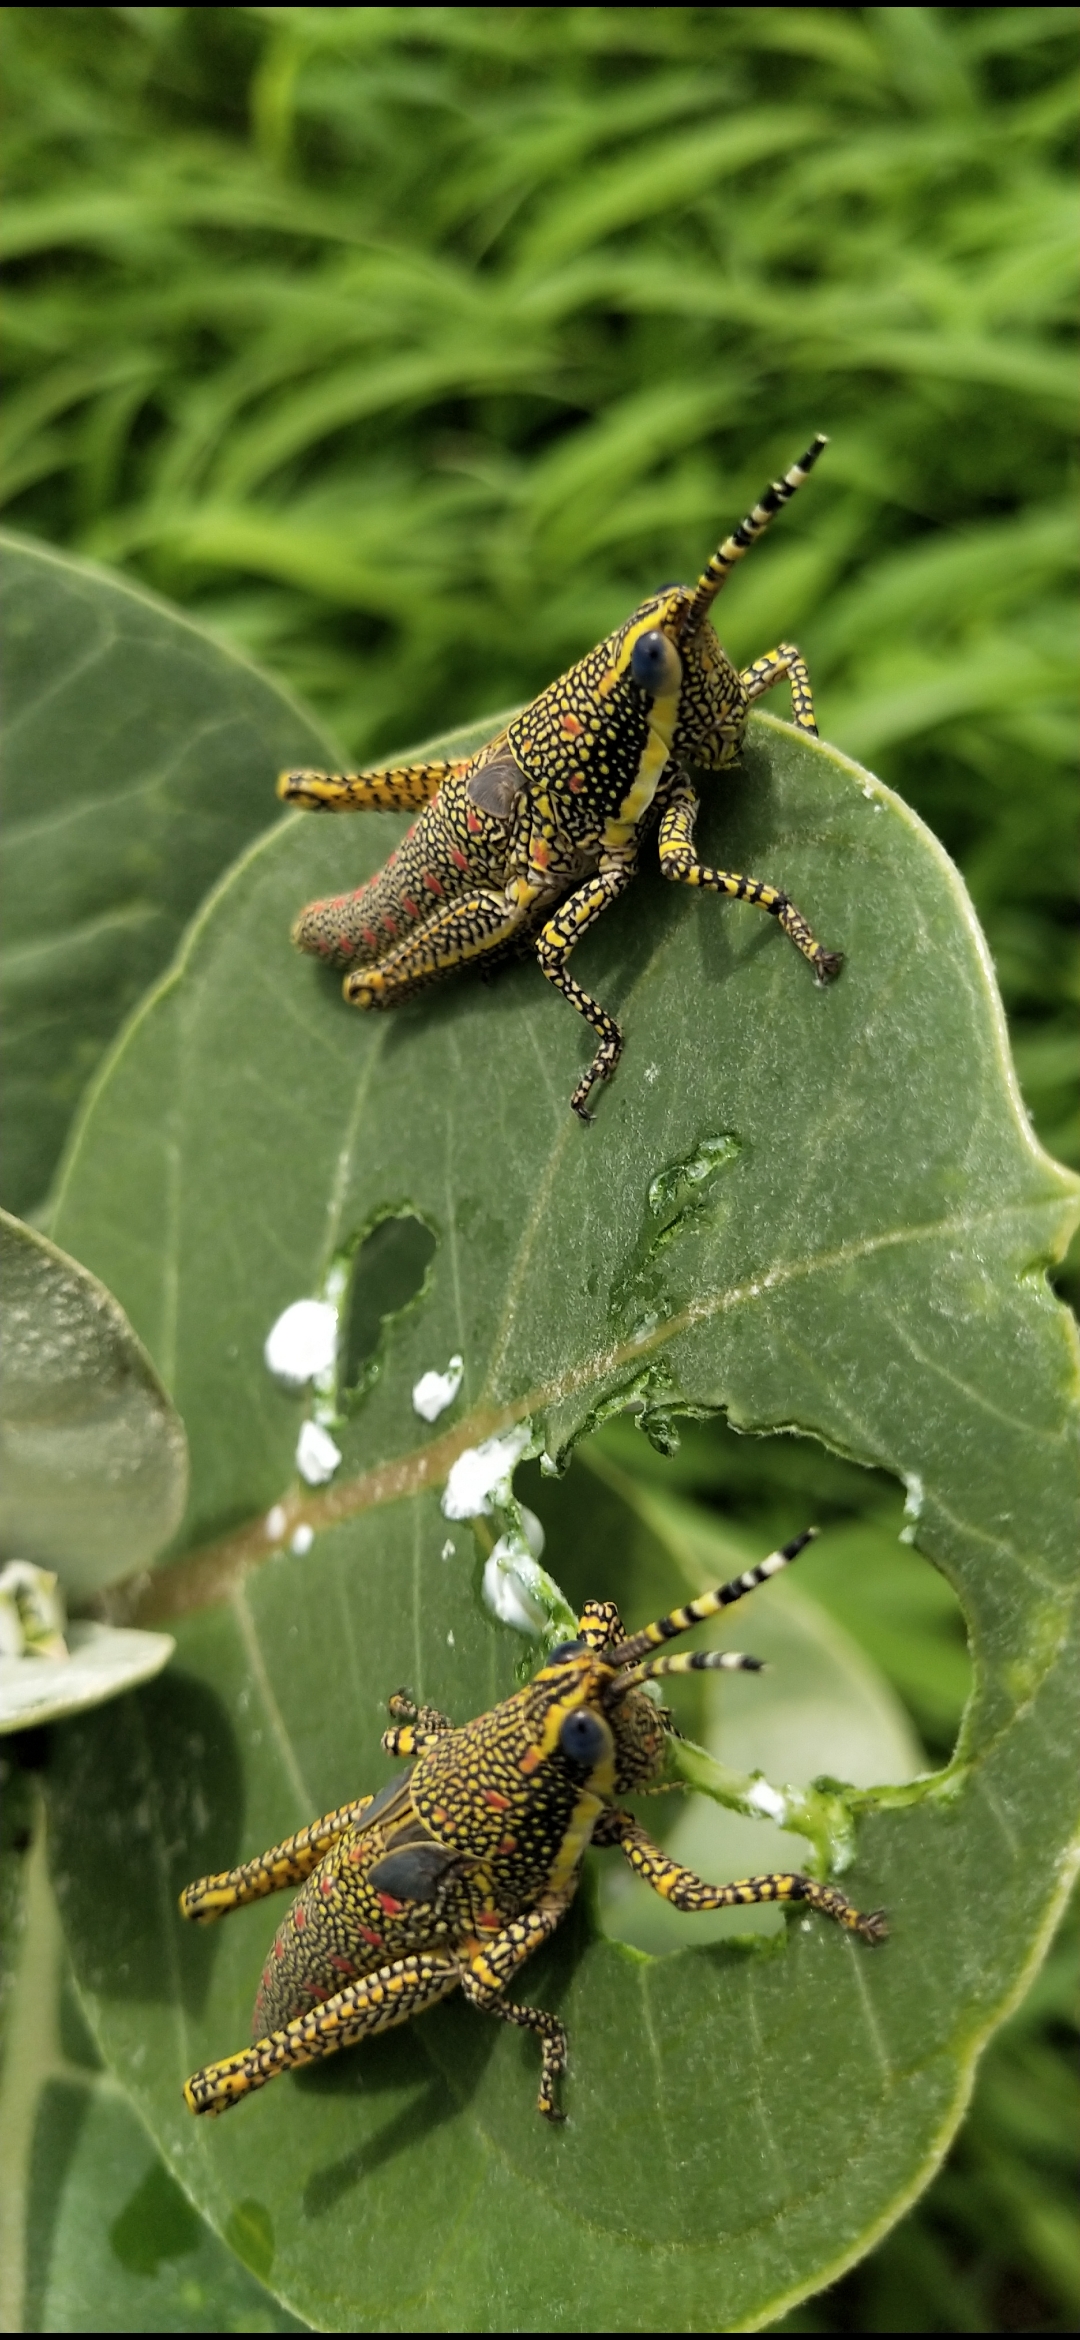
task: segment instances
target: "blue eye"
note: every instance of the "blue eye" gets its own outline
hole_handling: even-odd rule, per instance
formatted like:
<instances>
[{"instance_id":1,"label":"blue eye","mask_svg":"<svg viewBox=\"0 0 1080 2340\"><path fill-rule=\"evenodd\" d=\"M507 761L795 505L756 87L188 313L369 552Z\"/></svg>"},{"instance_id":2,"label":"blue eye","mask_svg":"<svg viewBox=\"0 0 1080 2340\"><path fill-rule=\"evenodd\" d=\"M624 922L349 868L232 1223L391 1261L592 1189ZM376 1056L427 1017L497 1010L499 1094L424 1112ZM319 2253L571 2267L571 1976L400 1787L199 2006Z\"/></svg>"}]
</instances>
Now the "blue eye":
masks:
<instances>
[{"instance_id":1,"label":"blue eye","mask_svg":"<svg viewBox=\"0 0 1080 2340\"><path fill-rule=\"evenodd\" d=\"M654 696L674 692L681 679L681 661L674 647L663 633L657 629L641 635L635 643L630 660L630 669L633 680L642 691Z\"/></svg>"},{"instance_id":2,"label":"blue eye","mask_svg":"<svg viewBox=\"0 0 1080 2340\"><path fill-rule=\"evenodd\" d=\"M585 1651L588 1645L583 1640L574 1640L557 1645L549 1654L545 1662L549 1665L558 1663L581 1654Z\"/></svg>"},{"instance_id":3,"label":"blue eye","mask_svg":"<svg viewBox=\"0 0 1080 2340\"><path fill-rule=\"evenodd\" d=\"M576 1764L593 1766L607 1750L608 1735L603 1723L586 1708L579 1708L565 1718L559 1732L559 1744L563 1753Z\"/></svg>"}]
</instances>

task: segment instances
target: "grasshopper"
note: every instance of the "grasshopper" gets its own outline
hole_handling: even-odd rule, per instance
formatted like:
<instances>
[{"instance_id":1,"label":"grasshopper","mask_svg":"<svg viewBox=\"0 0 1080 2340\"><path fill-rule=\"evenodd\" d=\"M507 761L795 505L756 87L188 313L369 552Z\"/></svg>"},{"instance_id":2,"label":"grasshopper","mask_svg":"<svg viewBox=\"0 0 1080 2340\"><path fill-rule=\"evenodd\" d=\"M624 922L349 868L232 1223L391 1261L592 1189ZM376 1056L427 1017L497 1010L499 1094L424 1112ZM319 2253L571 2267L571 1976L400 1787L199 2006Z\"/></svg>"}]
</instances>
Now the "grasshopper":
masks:
<instances>
[{"instance_id":1,"label":"grasshopper","mask_svg":"<svg viewBox=\"0 0 1080 2340\"><path fill-rule=\"evenodd\" d=\"M624 1045L618 1023L568 972L574 946L632 882L644 836L655 827L661 872L667 879L751 901L775 917L823 984L839 973L843 955L825 950L786 893L763 880L702 864L693 850L698 799L688 766L715 775L738 760L752 703L786 677L797 729L818 736L806 664L796 646L784 642L740 672L730 663L708 619L712 603L732 570L806 478L827 442L821 434L719 547L693 588L670 584L642 602L625 623L547 689L470 760L430 762L336 775L301 770L281 774L277 792L289 804L315 812L424 808L379 873L359 890L308 904L292 928L296 945L345 970L343 996L360 1009L389 1008L457 968L499 961L531 943L545 975L590 1024L599 1044L569 1103L585 1122L591 1090L612 1075Z\"/></svg>"},{"instance_id":2,"label":"grasshopper","mask_svg":"<svg viewBox=\"0 0 1080 2340\"><path fill-rule=\"evenodd\" d=\"M637 1875L680 1910L697 1911L772 1901L804 1903L874 1945L886 1936L884 1913L861 1914L838 1889L796 1872L779 1872L712 1886L672 1860L616 1798L662 1789L665 1742L675 1726L643 1686L658 1677L703 1669L756 1669L759 1661L725 1649L655 1657L655 1649L737 1601L790 1563L811 1538L805 1533L731 1581L627 1636L614 1603L587 1602L578 1622L578 1638L554 1649L527 1686L462 1728L400 1691L388 1701L394 1723L381 1742L388 1756L410 1758L410 1768L374 1794L343 1805L253 1861L188 1886L179 1899L183 1916L204 1924L283 1887L302 1886L272 1945L255 2002L252 2046L195 2072L183 2091L192 2113L219 2114L274 2077L410 2020L460 1988L472 2005L538 2034L542 2044L541 2115L560 2120L555 2087L566 2066L567 2037L556 2015L505 1996L523 1963L554 1932L574 1898L587 1846L617 1846Z\"/></svg>"}]
</instances>

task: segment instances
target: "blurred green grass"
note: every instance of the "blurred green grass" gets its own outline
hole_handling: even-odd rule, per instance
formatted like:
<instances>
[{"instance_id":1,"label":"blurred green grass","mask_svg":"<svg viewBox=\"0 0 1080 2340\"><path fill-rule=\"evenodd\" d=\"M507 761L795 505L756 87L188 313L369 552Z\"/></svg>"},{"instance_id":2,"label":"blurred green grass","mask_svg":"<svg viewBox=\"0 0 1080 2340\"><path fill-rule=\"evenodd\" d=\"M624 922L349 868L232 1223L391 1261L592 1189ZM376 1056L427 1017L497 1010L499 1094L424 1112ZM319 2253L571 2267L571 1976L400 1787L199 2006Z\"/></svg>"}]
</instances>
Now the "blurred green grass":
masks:
<instances>
[{"instance_id":1,"label":"blurred green grass","mask_svg":"<svg viewBox=\"0 0 1080 2340\"><path fill-rule=\"evenodd\" d=\"M722 632L742 659L793 635L808 653L824 732L873 766L923 813L963 866L999 967L1026 1104L1046 1145L1077 1163L1071 642L1075 15L1064 8L17 8L4 11L8 396L0 428L0 489L11 524L137 574L254 652L332 723L349 757L368 757L536 690L663 578L696 573L721 532L819 427L833 442L812 487L725 598ZM804 2330L1072 2330L1080 2296L1080 2255L1069 2207L1066 1947L987 2056L968 2128L929 2195L859 2270L788 2323ZM787 1484L774 1450L714 1429L687 1442L684 1483L766 1528ZM874 1651L939 1753L954 1726L919 1705L904 1636L880 1621Z\"/></svg>"}]
</instances>

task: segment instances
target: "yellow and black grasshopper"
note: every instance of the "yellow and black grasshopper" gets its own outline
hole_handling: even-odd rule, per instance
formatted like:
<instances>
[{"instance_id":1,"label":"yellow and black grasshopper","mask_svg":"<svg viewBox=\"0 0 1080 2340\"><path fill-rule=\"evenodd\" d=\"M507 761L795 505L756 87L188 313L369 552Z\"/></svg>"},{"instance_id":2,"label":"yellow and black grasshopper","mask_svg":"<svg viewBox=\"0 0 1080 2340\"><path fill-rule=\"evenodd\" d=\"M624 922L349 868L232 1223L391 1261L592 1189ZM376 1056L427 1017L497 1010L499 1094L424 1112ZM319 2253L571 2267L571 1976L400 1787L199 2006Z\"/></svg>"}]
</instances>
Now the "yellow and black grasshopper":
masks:
<instances>
[{"instance_id":1,"label":"yellow and black grasshopper","mask_svg":"<svg viewBox=\"0 0 1080 2340\"><path fill-rule=\"evenodd\" d=\"M775 916L822 983L837 975L843 958L822 948L787 894L762 880L701 864L693 845L698 800L687 766L715 774L738 760L752 702L787 677L796 727L817 737L810 681L799 649L784 642L740 672L729 662L708 619L712 602L731 571L805 479L827 442L821 435L716 551L694 588L667 586L642 603L625 623L552 685L473 757L339 775L300 771L282 774L277 789L286 803L316 811L424 809L381 871L360 890L308 904L292 930L297 945L345 970L344 997L359 1008L387 1008L465 964L497 961L532 941L543 972L588 1021L600 1043L570 1102L585 1121L590 1090L613 1073L623 1045L618 1023L569 974L567 962L577 942L632 881L644 832L657 825L660 869L667 878L751 901Z\"/></svg>"},{"instance_id":2,"label":"yellow and black grasshopper","mask_svg":"<svg viewBox=\"0 0 1080 2340\"><path fill-rule=\"evenodd\" d=\"M192 2112L218 2114L287 2068L301 2066L411 2019L459 1988L475 2006L539 2034L542 2044L541 2114L559 2119L554 2086L566 2063L566 2032L554 2014L507 1998L506 1986L568 1911L588 1845L617 1846L638 1875L680 1910L697 1911L768 1901L804 1902L874 1944L886 1935L883 1913L860 1914L838 1889L791 1871L713 1887L670 1859L616 1798L659 1788L670 1719L642 1687L657 1676L710 1668L756 1668L757 1661L727 1650L654 1657L656 1647L722 1610L787 1565L810 1539L804 1534L727 1584L627 1637L614 1604L588 1602L579 1621L578 1638L553 1650L529 1685L461 1729L400 1693L389 1701L395 1724L383 1737L387 1754L414 1758L411 1768L376 1794L342 1806L257 1859L187 1887L179 1901L183 1915L202 1924L286 1886L303 1885L274 1940L255 2003L252 2046L200 2070L185 2085Z\"/></svg>"}]
</instances>

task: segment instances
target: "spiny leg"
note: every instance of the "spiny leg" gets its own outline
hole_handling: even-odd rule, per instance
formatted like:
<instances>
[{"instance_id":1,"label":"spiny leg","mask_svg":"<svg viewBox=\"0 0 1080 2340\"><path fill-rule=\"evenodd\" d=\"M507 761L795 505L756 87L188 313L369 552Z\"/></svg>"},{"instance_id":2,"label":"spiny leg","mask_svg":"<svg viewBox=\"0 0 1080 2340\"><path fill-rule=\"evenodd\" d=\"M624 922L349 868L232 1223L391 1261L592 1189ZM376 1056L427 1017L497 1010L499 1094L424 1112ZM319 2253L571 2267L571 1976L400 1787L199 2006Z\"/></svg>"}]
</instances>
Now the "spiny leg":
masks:
<instances>
[{"instance_id":1,"label":"spiny leg","mask_svg":"<svg viewBox=\"0 0 1080 2340\"><path fill-rule=\"evenodd\" d=\"M391 1757L414 1757L439 1737L453 1729L452 1721L433 1706L419 1705L405 1692L397 1692L388 1699L388 1710L395 1719L395 1726L383 1734L381 1743L384 1752Z\"/></svg>"},{"instance_id":2,"label":"spiny leg","mask_svg":"<svg viewBox=\"0 0 1080 2340\"><path fill-rule=\"evenodd\" d=\"M586 1123L592 1118L587 1110L587 1100L595 1083L611 1078L623 1049L623 1036L617 1023L567 971L566 961L587 930L612 906L634 875L637 860L629 855L606 863L567 898L541 930L535 945L539 963L546 977L580 1013L600 1037L600 1046L569 1100L572 1109Z\"/></svg>"},{"instance_id":3,"label":"spiny leg","mask_svg":"<svg viewBox=\"0 0 1080 2340\"><path fill-rule=\"evenodd\" d=\"M793 723L801 730L815 737L819 737L807 667L800 651L793 644L781 643L777 648L757 658L741 674L740 678L749 701L754 701L786 678L790 684Z\"/></svg>"},{"instance_id":4,"label":"spiny leg","mask_svg":"<svg viewBox=\"0 0 1080 2340\"><path fill-rule=\"evenodd\" d=\"M246 2050L199 2069L185 2084L184 2097L192 2113L217 2115L231 2108L241 2097L264 2085L284 2070L305 2065L407 2021L450 1994L462 1979L459 1962L448 1956L425 1952L399 1959L352 1984Z\"/></svg>"},{"instance_id":5,"label":"spiny leg","mask_svg":"<svg viewBox=\"0 0 1080 2340\"><path fill-rule=\"evenodd\" d=\"M349 812L367 810L407 810L428 803L447 779L468 769L468 759L451 761L443 760L355 773L330 774L308 769L282 772L277 783L277 795L286 803L304 810L324 812Z\"/></svg>"},{"instance_id":6,"label":"spiny leg","mask_svg":"<svg viewBox=\"0 0 1080 2340\"><path fill-rule=\"evenodd\" d=\"M349 1828L357 1825L374 1798L370 1794L339 1807L256 1858L229 1871L204 1877L187 1886L178 1898L181 1915L197 1923L208 1924L231 1911L284 1888L301 1883L319 1862L330 1845Z\"/></svg>"},{"instance_id":7,"label":"spiny leg","mask_svg":"<svg viewBox=\"0 0 1080 2340\"><path fill-rule=\"evenodd\" d=\"M537 2103L542 2116L555 2122L564 2118L555 2101L555 2085L567 2066L567 2034L561 2021L549 2012L510 2001L502 1996L503 1986L556 1928L573 1898L572 1886L535 1910L509 1922L461 1973L461 1988L468 2001L502 2020L535 2031L542 2039L542 2071Z\"/></svg>"},{"instance_id":8,"label":"spiny leg","mask_svg":"<svg viewBox=\"0 0 1080 2340\"><path fill-rule=\"evenodd\" d=\"M681 1911L696 1912L770 1902L802 1902L874 1945L885 1939L888 1929L884 1912L860 1913L836 1887L824 1885L798 1872L776 1872L718 1885L709 1884L671 1859L629 1813L617 1811L605 1816L604 1841L617 1844L632 1868L659 1895Z\"/></svg>"},{"instance_id":9,"label":"spiny leg","mask_svg":"<svg viewBox=\"0 0 1080 2340\"><path fill-rule=\"evenodd\" d=\"M488 1997L475 1997L475 2003L502 2021L528 2029L538 2034L542 2042L542 2069L536 2109L549 2121L559 2123L566 2117L556 2101L556 2084L566 2071L568 2042L565 2028L559 2019L547 2011L495 1995ZM467 1983L463 1988L469 1996Z\"/></svg>"},{"instance_id":10,"label":"spiny leg","mask_svg":"<svg viewBox=\"0 0 1080 2340\"><path fill-rule=\"evenodd\" d=\"M366 965L344 978L343 995L352 1004L363 1009L389 1007L447 973L512 941L520 929L523 912L502 893L476 892L439 911L372 965Z\"/></svg>"},{"instance_id":11,"label":"spiny leg","mask_svg":"<svg viewBox=\"0 0 1080 2340\"><path fill-rule=\"evenodd\" d=\"M693 837L699 802L691 783L682 776L674 785L660 823L658 846L661 872L669 880L705 888L752 902L777 918L779 924L813 968L818 983L825 983L836 977L843 963L843 954L830 952L817 942L804 916L782 891L759 879L703 865L695 855Z\"/></svg>"}]
</instances>

